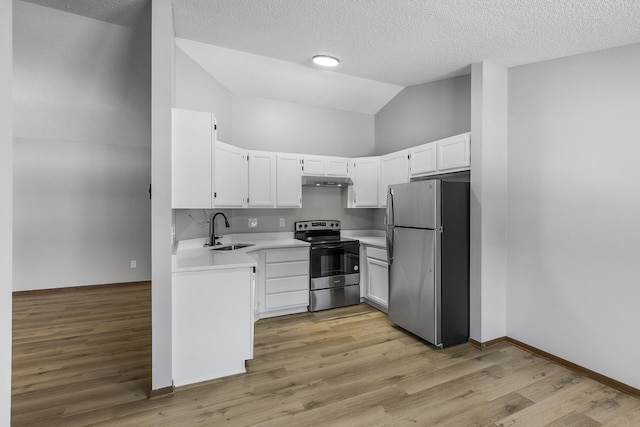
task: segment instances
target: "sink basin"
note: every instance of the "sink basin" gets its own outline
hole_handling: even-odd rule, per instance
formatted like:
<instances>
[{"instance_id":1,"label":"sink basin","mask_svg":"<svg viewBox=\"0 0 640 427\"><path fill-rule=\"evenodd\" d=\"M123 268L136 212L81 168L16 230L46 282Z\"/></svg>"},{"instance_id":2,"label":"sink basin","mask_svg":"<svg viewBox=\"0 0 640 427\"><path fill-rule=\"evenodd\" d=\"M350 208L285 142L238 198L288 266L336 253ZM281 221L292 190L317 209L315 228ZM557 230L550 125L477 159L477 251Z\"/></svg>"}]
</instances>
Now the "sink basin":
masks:
<instances>
[{"instance_id":1,"label":"sink basin","mask_svg":"<svg viewBox=\"0 0 640 427\"><path fill-rule=\"evenodd\" d=\"M228 251L254 246L254 244L236 243L238 244L233 244L225 246L215 247L214 246L213 250L225 251Z\"/></svg>"}]
</instances>

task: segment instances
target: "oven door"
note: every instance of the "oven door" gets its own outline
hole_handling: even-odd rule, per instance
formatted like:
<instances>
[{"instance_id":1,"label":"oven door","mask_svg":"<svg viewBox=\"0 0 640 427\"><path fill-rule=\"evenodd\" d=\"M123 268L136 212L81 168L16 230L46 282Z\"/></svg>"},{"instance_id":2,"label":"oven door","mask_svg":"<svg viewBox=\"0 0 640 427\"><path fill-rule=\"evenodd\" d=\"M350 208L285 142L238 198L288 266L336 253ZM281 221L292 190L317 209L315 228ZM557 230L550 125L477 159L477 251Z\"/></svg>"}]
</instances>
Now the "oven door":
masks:
<instances>
[{"instance_id":1,"label":"oven door","mask_svg":"<svg viewBox=\"0 0 640 427\"><path fill-rule=\"evenodd\" d=\"M322 289L345 286L359 283L359 242L350 242L346 243L334 243L312 246L310 252L310 256L311 290Z\"/></svg>"}]
</instances>

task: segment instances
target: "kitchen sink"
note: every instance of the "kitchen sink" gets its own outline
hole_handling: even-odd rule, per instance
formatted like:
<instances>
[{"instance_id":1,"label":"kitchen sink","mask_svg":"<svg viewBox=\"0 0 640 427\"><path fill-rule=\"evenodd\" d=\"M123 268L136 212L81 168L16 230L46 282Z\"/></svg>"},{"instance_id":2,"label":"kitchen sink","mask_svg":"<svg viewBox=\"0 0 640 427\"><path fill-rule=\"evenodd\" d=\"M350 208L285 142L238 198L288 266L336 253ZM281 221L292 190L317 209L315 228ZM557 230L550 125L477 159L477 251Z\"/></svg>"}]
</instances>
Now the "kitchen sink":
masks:
<instances>
[{"instance_id":1,"label":"kitchen sink","mask_svg":"<svg viewBox=\"0 0 640 427\"><path fill-rule=\"evenodd\" d=\"M237 244L233 244L225 246L215 247L214 246L213 250L225 251L228 251L254 246L254 244L238 243Z\"/></svg>"}]
</instances>

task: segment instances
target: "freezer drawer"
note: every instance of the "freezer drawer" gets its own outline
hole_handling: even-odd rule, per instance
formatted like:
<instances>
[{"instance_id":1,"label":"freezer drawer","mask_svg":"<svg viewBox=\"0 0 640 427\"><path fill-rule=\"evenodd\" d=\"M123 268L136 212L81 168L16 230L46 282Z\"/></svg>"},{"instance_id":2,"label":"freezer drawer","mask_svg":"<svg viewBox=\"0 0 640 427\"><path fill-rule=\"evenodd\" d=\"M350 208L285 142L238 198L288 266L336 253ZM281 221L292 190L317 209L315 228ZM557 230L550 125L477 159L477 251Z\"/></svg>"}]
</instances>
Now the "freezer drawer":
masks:
<instances>
[{"instance_id":1,"label":"freezer drawer","mask_svg":"<svg viewBox=\"0 0 640 427\"><path fill-rule=\"evenodd\" d=\"M351 305L360 304L360 284L356 284L342 287L310 291L310 298L309 311L317 311Z\"/></svg>"}]
</instances>

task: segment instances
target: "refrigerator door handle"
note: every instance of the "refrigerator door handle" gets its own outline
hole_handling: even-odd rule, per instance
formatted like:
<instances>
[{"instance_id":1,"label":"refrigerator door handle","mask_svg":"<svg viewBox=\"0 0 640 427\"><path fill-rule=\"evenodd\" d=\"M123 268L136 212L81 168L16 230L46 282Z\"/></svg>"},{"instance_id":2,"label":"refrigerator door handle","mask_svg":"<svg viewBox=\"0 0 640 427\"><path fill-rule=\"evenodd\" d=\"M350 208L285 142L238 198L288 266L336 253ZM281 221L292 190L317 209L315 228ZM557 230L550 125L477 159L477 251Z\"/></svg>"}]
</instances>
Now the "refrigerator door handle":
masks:
<instances>
[{"instance_id":1,"label":"refrigerator door handle","mask_svg":"<svg viewBox=\"0 0 640 427\"><path fill-rule=\"evenodd\" d=\"M388 264L389 266L393 264L393 227L391 226L387 226L386 229L386 242L387 252Z\"/></svg>"},{"instance_id":2,"label":"refrigerator door handle","mask_svg":"<svg viewBox=\"0 0 640 427\"><path fill-rule=\"evenodd\" d=\"M386 225L394 225L394 219L393 198L393 191L390 187L387 194L387 198Z\"/></svg>"},{"instance_id":3,"label":"refrigerator door handle","mask_svg":"<svg viewBox=\"0 0 640 427\"><path fill-rule=\"evenodd\" d=\"M392 189L389 189L389 193L387 195L387 211L386 238L386 243L388 263L391 266L393 262L393 226L394 222L393 213L393 196Z\"/></svg>"}]
</instances>

